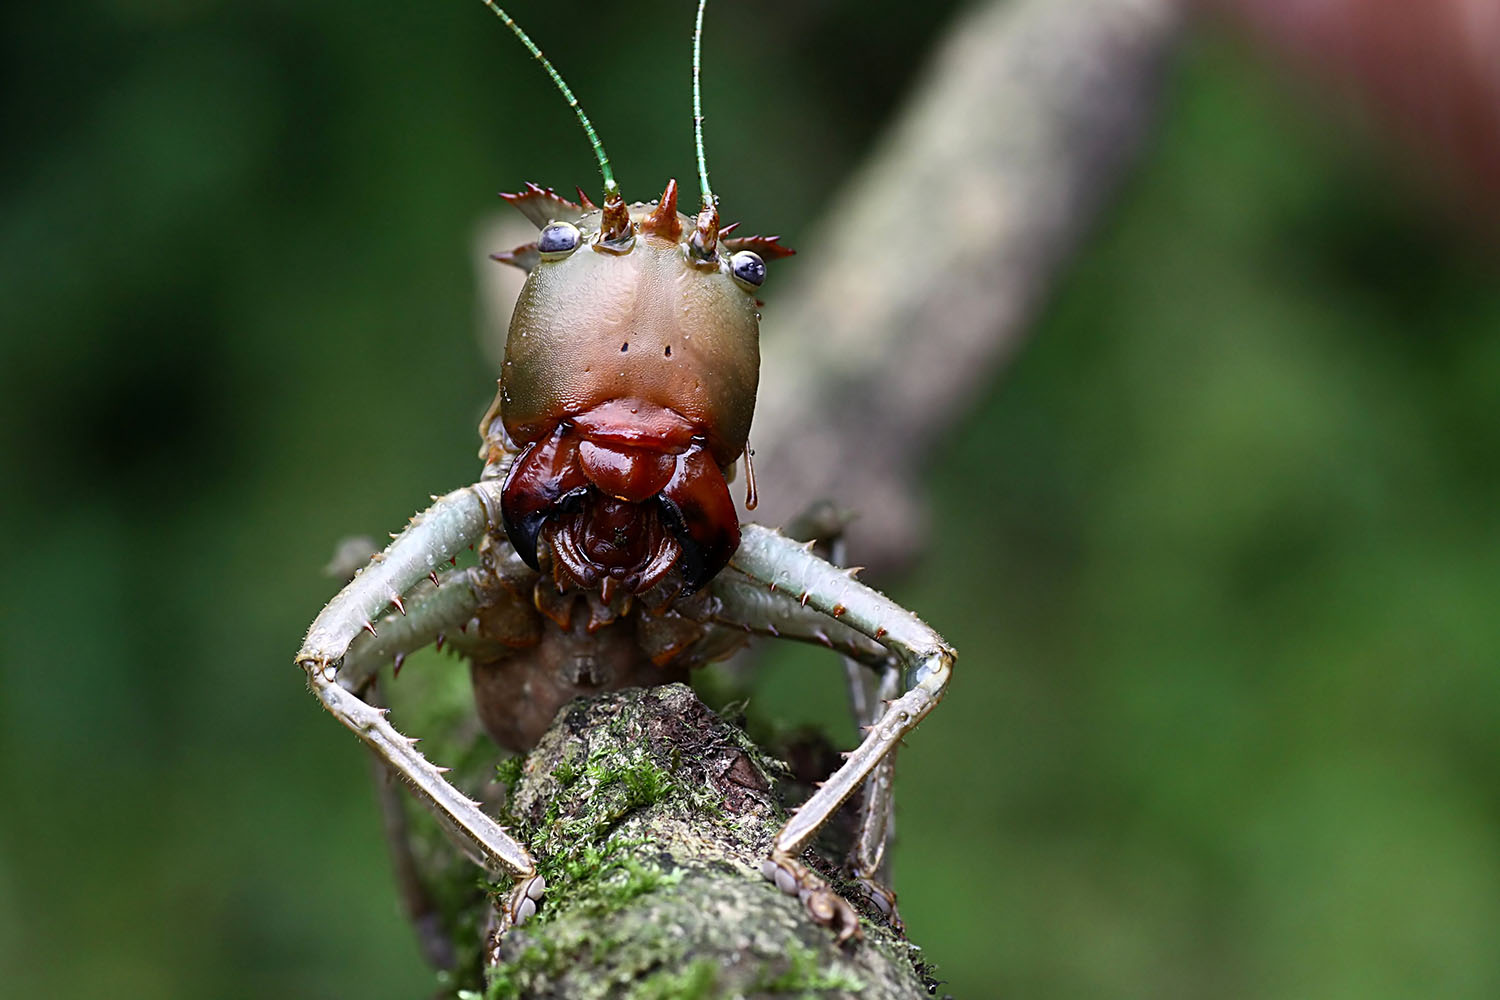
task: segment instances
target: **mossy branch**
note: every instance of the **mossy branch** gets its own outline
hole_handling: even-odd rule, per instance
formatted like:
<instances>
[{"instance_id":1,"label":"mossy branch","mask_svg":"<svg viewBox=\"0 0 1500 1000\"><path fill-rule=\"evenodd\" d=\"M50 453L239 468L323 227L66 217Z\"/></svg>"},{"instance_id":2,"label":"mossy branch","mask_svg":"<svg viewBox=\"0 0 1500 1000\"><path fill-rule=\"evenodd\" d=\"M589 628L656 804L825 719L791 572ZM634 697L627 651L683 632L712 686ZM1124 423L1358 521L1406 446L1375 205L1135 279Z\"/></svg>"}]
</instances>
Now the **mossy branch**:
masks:
<instances>
[{"instance_id":1,"label":"mossy branch","mask_svg":"<svg viewBox=\"0 0 1500 1000\"><path fill-rule=\"evenodd\" d=\"M427 858L428 899L442 899L441 923L459 960L444 994L503 998L683 998L787 996L856 997L866 1000L925 997L934 989L918 948L891 930L873 907L863 907L862 938L840 948L830 931L812 922L799 900L784 895L762 878L758 869L785 814L777 790L791 782L785 768L679 684L576 701L563 710L537 748L524 761L501 769L513 785L502 808L510 825L534 853L549 886L542 911L499 943L497 962L485 964L478 946L493 893L508 886L476 887L472 872L446 852L437 831L417 828L417 852ZM837 846L810 860L858 906L858 891L839 882Z\"/></svg>"}]
</instances>

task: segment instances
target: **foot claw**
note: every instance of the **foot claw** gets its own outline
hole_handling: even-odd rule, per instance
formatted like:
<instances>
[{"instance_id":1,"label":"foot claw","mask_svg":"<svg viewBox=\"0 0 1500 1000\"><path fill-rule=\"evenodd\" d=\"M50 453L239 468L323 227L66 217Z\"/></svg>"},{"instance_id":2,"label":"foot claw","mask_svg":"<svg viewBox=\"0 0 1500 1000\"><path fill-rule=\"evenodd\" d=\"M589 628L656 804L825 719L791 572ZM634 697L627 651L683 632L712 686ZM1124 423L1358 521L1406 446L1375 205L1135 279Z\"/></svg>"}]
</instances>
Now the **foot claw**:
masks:
<instances>
[{"instance_id":1,"label":"foot claw","mask_svg":"<svg viewBox=\"0 0 1500 1000\"><path fill-rule=\"evenodd\" d=\"M520 926L535 915L544 895L546 886L544 877L538 874L524 878L517 883L502 905L498 907L498 920L492 933L493 943L498 944L499 939L510 930Z\"/></svg>"},{"instance_id":2,"label":"foot claw","mask_svg":"<svg viewBox=\"0 0 1500 1000\"><path fill-rule=\"evenodd\" d=\"M798 896L814 921L833 930L839 944L860 936L858 917L853 908L818 876L805 866L791 857L775 853L761 865L761 874L785 894Z\"/></svg>"},{"instance_id":3,"label":"foot claw","mask_svg":"<svg viewBox=\"0 0 1500 1000\"><path fill-rule=\"evenodd\" d=\"M904 924L901 919L896 904L896 893L869 877L856 871L851 873L851 877L865 894L873 907L879 911L893 930L904 936Z\"/></svg>"}]
</instances>

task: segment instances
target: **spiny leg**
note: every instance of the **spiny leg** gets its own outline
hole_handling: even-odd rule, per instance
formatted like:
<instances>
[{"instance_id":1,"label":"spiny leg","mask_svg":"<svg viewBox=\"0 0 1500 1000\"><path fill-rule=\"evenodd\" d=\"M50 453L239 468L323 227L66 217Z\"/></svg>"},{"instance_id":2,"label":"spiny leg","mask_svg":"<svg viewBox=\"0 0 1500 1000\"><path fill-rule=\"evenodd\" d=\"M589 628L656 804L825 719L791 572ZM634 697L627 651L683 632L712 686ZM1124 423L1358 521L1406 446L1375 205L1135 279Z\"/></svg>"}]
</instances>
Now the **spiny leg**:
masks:
<instances>
[{"instance_id":1,"label":"spiny leg","mask_svg":"<svg viewBox=\"0 0 1500 1000\"><path fill-rule=\"evenodd\" d=\"M887 852L894 835L894 775L896 751L884 758L865 782L856 837L845 866L871 902L898 932L903 930L890 877ZM868 664L848 655L841 656L851 712L860 734L875 722L883 705L899 694L900 670L887 653L872 673ZM824 555L832 565L845 568L848 564L844 531L856 515L827 501L815 502L790 521L783 532L791 539L813 542L813 551Z\"/></svg>"},{"instance_id":2,"label":"spiny leg","mask_svg":"<svg viewBox=\"0 0 1500 1000\"><path fill-rule=\"evenodd\" d=\"M824 555L828 562L837 567L848 567L844 532L855 516L853 512L841 509L829 500L815 501L789 521L782 532L787 538L812 543L814 552ZM859 658L844 656L843 661L851 712L857 727L867 726L874 721L871 709L870 675ZM885 656L879 666L883 671Z\"/></svg>"},{"instance_id":3,"label":"spiny leg","mask_svg":"<svg viewBox=\"0 0 1500 1000\"><path fill-rule=\"evenodd\" d=\"M498 484L482 482L441 497L428 510L412 518L410 525L328 604L313 623L295 661L306 671L311 689L330 712L364 741L386 765L404 780L464 853L489 871L514 877L518 884L504 908L504 917L516 922L533 912L544 887L531 856L474 802L443 778L444 769L434 766L415 749L415 742L396 731L386 718L388 712L365 703L353 690L368 680L368 672L360 670L346 682L339 674L354 639L364 630L379 639L373 620L430 572L436 572L498 522Z\"/></svg>"},{"instance_id":4,"label":"spiny leg","mask_svg":"<svg viewBox=\"0 0 1500 1000\"><path fill-rule=\"evenodd\" d=\"M397 672L403 658L441 635L441 628L457 626L471 613L474 602L466 570L449 571L440 582L420 584L405 597L399 620L393 613L380 621L378 638L366 631L357 637L346 654L340 670L340 682L359 693L375 708L384 708L375 674L385 663L394 663ZM437 970L452 970L458 963L454 946L442 925L442 915L423 878L407 816L404 799L391 771L373 751L370 755L373 782L402 907L415 931L423 957ZM344 586L380 551L368 537L353 537L342 540L325 572ZM446 584L447 592L440 599L436 592Z\"/></svg>"},{"instance_id":5,"label":"spiny leg","mask_svg":"<svg viewBox=\"0 0 1500 1000\"><path fill-rule=\"evenodd\" d=\"M894 747L866 778L858 832L847 863L850 873L874 906L882 912L895 930L902 933L905 929L896 906L896 895L891 888L888 848L894 836L894 776L897 751ZM861 728L875 724L883 706L900 694L901 670L894 662L888 662L879 677L874 696L867 703L867 720ZM861 669L857 680L863 691L864 671L846 658L846 668Z\"/></svg>"},{"instance_id":6,"label":"spiny leg","mask_svg":"<svg viewBox=\"0 0 1500 1000\"><path fill-rule=\"evenodd\" d=\"M850 874L868 898L898 933L905 933L890 875L888 850L894 836L894 790L897 749L892 749L865 780L857 834L846 864ZM871 673L859 662L845 655L842 659L852 712L859 732L863 733L876 722L883 707L900 693L901 670L889 656L881 666L871 691ZM829 562L843 568L848 565L843 534L841 530L829 540Z\"/></svg>"},{"instance_id":7,"label":"spiny leg","mask_svg":"<svg viewBox=\"0 0 1500 1000\"><path fill-rule=\"evenodd\" d=\"M354 638L362 631L374 631L373 620L428 574L445 570L450 561L480 538L489 527L498 523L499 486L483 481L436 499L432 507L412 517L409 524L384 551L375 555L325 607L312 624L297 658L304 667L315 661L336 671Z\"/></svg>"},{"instance_id":8,"label":"spiny leg","mask_svg":"<svg viewBox=\"0 0 1500 1000\"><path fill-rule=\"evenodd\" d=\"M722 574L713 584L718 603L715 619L719 624L741 628L759 634L820 644L843 653L853 710L861 733L865 733L878 717L884 703L899 695L900 670L891 654L869 638L800 603L795 595L773 590L738 573ZM895 905L895 894L886 888L888 875L883 863L892 827L894 751L877 765L866 780L855 839L845 866L870 902L898 932L902 927ZM806 895L797 881L768 862L767 876L790 894ZM869 689L866 679L872 677L871 666L881 671Z\"/></svg>"},{"instance_id":9,"label":"spiny leg","mask_svg":"<svg viewBox=\"0 0 1500 1000\"><path fill-rule=\"evenodd\" d=\"M739 574L725 574L716 582L715 593L720 602L716 621L765 635L811 642L843 651L852 706L861 734L875 722L883 704L899 695L900 670L889 653L871 640L803 605L791 595L775 592ZM899 933L903 929L893 892L889 890L889 871L884 862L893 829L893 778L895 755L893 750L871 773L865 783L855 840L845 866L870 902ZM802 894L797 882L787 875L777 879L774 866L768 870L768 877L790 893ZM878 664L873 691L866 686L872 672L867 664Z\"/></svg>"},{"instance_id":10,"label":"spiny leg","mask_svg":"<svg viewBox=\"0 0 1500 1000\"><path fill-rule=\"evenodd\" d=\"M712 592L720 603L715 618L719 623L770 637L790 639L824 646L861 665L861 669L880 668L891 660L890 653L879 643L846 624L799 603L796 593L769 589L765 583L751 578L740 572L724 572L711 583Z\"/></svg>"},{"instance_id":11,"label":"spiny leg","mask_svg":"<svg viewBox=\"0 0 1500 1000\"><path fill-rule=\"evenodd\" d=\"M441 909L429 891L418 862L402 792L396 786L391 770L375 755L371 753L372 776L384 832L403 909L416 934L421 952L429 965L438 970L453 970L457 964L456 949L442 926ZM383 707L373 678L367 698L378 707Z\"/></svg>"},{"instance_id":12,"label":"spiny leg","mask_svg":"<svg viewBox=\"0 0 1500 1000\"><path fill-rule=\"evenodd\" d=\"M775 839L766 872L777 884L798 894L815 918L835 929L841 941L858 932L855 912L797 859L813 837L854 790L888 759L901 740L939 701L948 683L955 654L940 636L911 613L814 554L810 544L797 543L772 530L747 524L730 569L772 592L792 596L798 604L820 611L832 621L823 629L830 639L850 631L883 647L909 679L910 687L883 707L858 747L850 753L842 766L797 810ZM715 592L727 607L745 593L731 572L715 582ZM851 654L868 653L867 647L850 650ZM769 599L762 610L773 611L775 606Z\"/></svg>"},{"instance_id":13,"label":"spiny leg","mask_svg":"<svg viewBox=\"0 0 1500 1000\"><path fill-rule=\"evenodd\" d=\"M338 670L339 682L358 694L383 666L401 661L408 654L456 633L472 618L480 602L474 570L465 568L434 575L439 582L435 585L429 580L423 580L404 596L402 610L389 613L374 623L374 630L365 630L352 641Z\"/></svg>"}]
</instances>

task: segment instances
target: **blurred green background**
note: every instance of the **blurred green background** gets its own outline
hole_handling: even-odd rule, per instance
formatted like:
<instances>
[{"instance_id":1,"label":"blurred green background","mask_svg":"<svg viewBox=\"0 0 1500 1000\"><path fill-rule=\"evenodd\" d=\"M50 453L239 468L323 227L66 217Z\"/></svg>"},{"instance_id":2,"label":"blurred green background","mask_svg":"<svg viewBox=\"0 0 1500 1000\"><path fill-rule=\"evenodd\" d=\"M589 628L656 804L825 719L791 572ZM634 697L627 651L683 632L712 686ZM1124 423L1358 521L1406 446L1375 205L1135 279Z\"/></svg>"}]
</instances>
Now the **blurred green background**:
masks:
<instances>
[{"instance_id":1,"label":"blurred green background","mask_svg":"<svg viewBox=\"0 0 1500 1000\"><path fill-rule=\"evenodd\" d=\"M951 694L902 755L897 883L907 924L958 997L1492 997L1500 995L1500 291L1493 248L1451 222L1377 143L1221 32L1194 35L1175 62L1157 143L1054 299L1027 351L933 458L936 538L921 568L891 589L946 633L964 655ZM0 961L7 997L422 997L432 984L398 911L361 749L308 696L290 656L329 588L319 572L341 534L391 530L421 503L477 474L475 423L493 389L476 344L475 225L521 182L597 185L587 148L547 81L478 3L117 1L76 6L10 5L0 34L5 156L0 162L0 431L6 568L0 583ZM802 236L890 112L955 3L764 2L711 10L705 99L715 185L733 214L815 255ZM687 64L691 3L514 4L591 110L633 198L691 174ZM790 722L841 719L839 670L832 659L791 650L768 663L757 709Z\"/></svg>"}]
</instances>

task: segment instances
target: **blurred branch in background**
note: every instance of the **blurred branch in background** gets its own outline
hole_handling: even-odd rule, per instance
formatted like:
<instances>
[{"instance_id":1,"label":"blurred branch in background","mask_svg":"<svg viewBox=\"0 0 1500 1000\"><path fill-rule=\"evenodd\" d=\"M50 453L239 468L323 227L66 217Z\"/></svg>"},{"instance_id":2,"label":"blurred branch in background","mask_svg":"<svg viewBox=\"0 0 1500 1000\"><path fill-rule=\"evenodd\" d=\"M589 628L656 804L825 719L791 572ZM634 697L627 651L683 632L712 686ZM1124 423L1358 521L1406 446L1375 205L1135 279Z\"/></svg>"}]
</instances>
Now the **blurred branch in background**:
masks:
<instances>
[{"instance_id":1,"label":"blurred branch in background","mask_svg":"<svg viewBox=\"0 0 1500 1000\"><path fill-rule=\"evenodd\" d=\"M926 454L1014 352L1051 287L1130 165L1149 129L1166 59L1188 6L1168 0L1004 0L980 6L952 28L922 81L868 162L832 206L793 289L772 298L766 329L763 381L753 441L765 483L797 486L766 490L760 519L780 524L809 501L827 498L857 510L850 551L877 570L901 564L922 546L926 509L917 488ZM1478 197L1492 211L1500 205L1500 8L1489 0L1329 2L1325 0L1210 0L1251 24L1261 42L1340 96L1363 100L1380 123L1412 139L1422 165L1459 186L1458 206L1466 209Z\"/></svg>"},{"instance_id":2,"label":"blurred branch in background","mask_svg":"<svg viewBox=\"0 0 1500 1000\"><path fill-rule=\"evenodd\" d=\"M849 534L857 562L882 571L913 557L925 538L924 503L915 491L927 453L1011 357L1053 283L1143 145L1182 10L1173 0L995 0L971 10L949 29L922 79L862 170L851 178L809 244L794 286L768 296L761 387L752 444L764 490L757 520L781 524L812 500L828 499L859 512Z\"/></svg>"}]
</instances>

